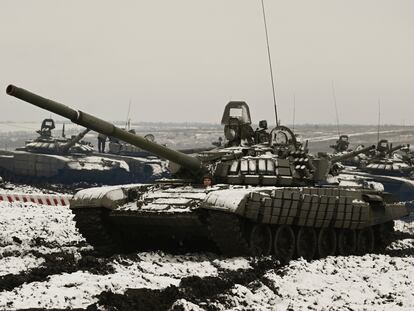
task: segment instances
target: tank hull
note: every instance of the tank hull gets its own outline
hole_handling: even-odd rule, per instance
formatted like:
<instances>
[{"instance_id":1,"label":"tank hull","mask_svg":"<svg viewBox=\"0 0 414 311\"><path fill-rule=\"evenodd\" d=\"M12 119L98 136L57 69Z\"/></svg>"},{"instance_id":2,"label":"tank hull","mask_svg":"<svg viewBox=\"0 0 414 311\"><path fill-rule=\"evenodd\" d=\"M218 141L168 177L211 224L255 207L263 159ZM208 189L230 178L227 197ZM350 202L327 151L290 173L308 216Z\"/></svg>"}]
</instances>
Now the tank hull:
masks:
<instances>
[{"instance_id":1,"label":"tank hull","mask_svg":"<svg viewBox=\"0 0 414 311\"><path fill-rule=\"evenodd\" d=\"M414 169L413 167L409 167L402 169L392 169L392 167L390 164L391 169L387 169L383 168L387 165L383 165L379 164L379 165L372 164L365 167L360 171L375 175L388 176L403 177L408 178L412 178L414 173Z\"/></svg>"},{"instance_id":2,"label":"tank hull","mask_svg":"<svg viewBox=\"0 0 414 311\"><path fill-rule=\"evenodd\" d=\"M366 180L372 180L379 183L383 185L385 191L394 195L397 200L403 202L409 202L414 201L414 180L406 178L400 176L384 175L370 173L366 172L362 172L358 170L345 170L341 172L340 177L343 175L350 176L354 176L361 181Z\"/></svg>"},{"instance_id":3,"label":"tank hull","mask_svg":"<svg viewBox=\"0 0 414 311\"><path fill-rule=\"evenodd\" d=\"M390 197L381 197L374 191L325 188L232 187L227 185L219 186L209 189L196 188L185 186L129 185L124 187L86 189L77 193L71 203L71 208L75 215L75 221L80 231L85 237L98 251L110 253L120 250L121 245L138 250L158 249L177 250L181 247L195 249L208 249L230 256L240 255L277 254L290 232L293 238L290 247L285 245L285 249L293 249L294 253L277 256L284 262L295 256L301 256L310 259L338 253L347 254L370 252L384 244L388 233L392 230L392 221L408 215L408 209L404 204L393 202ZM342 241L327 253L324 236L337 240L341 237ZM344 250L344 236L355 238L355 249ZM316 243L312 249L307 249L303 243ZM309 240L310 235L315 237L313 242Z\"/></svg>"},{"instance_id":4,"label":"tank hull","mask_svg":"<svg viewBox=\"0 0 414 311\"><path fill-rule=\"evenodd\" d=\"M99 155L59 155L34 153L23 151L0 151L0 174L5 180L33 184L53 183L70 184L77 183L100 184L121 184L137 182L146 182L154 180L159 174L153 176L154 171L151 166L146 172L141 164L142 171L138 169L139 167L137 163L129 163L121 159L116 159ZM134 174L130 173L133 168Z\"/></svg>"},{"instance_id":5,"label":"tank hull","mask_svg":"<svg viewBox=\"0 0 414 311\"><path fill-rule=\"evenodd\" d=\"M107 158L125 162L129 168L131 182L140 182L144 183L148 182L152 182L158 179L163 178L170 177L170 173L167 167L167 162L156 157L148 155L144 156L121 155L105 153L105 157Z\"/></svg>"}]
</instances>

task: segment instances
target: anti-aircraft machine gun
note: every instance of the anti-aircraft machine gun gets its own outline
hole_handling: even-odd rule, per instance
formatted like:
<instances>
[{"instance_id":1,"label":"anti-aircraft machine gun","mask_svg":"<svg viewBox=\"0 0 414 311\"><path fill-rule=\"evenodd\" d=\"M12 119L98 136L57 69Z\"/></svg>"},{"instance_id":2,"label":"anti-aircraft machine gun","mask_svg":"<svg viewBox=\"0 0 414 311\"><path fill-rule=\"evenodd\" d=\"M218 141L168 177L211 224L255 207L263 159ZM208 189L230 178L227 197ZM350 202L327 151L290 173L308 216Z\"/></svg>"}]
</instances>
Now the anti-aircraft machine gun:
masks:
<instances>
[{"instance_id":1,"label":"anti-aircraft machine gun","mask_svg":"<svg viewBox=\"0 0 414 311\"><path fill-rule=\"evenodd\" d=\"M337 254L362 254L383 246L393 226L393 221L408 214L406 206L394 201L392 196L369 189L352 189L333 186L319 186L329 171L330 161L326 158L310 157L288 144L296 138L286 127L279 126L270 131L270 144L249 144L245 146L236 145L202 153L193 157L149 141L137 135L132 134L96 117L34 94L11 85L6 88L8 94L60 115L78 124L120 139L156 154L180 166L175 176L180 179L164 180L158 184L145 184L85 189L75 194L70 207L74 214L76 225L89 243L101 252L114 252L122 245L142 249L188 245L199 248L211 245L215 250L230 256L244 254L262 255L272 253L282 261L287 261L296 255L308 259ZM213 185L200 186L203 179L213 179Z\"/></svg>"}]
</instances>

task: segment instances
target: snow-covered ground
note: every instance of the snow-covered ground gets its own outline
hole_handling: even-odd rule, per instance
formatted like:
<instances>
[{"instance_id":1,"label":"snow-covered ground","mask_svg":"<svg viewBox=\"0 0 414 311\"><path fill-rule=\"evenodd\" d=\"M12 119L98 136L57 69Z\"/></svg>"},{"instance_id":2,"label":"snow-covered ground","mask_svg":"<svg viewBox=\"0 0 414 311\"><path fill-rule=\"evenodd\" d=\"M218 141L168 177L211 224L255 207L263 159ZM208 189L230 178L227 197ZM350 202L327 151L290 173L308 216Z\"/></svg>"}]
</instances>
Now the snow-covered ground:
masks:
<instances>
[{"instance_id":1,"label":"snow-covered ground","mask_svg":"<svg viewBox=\"0 0 414 311\"><path fill-rule=\"evenodd\" d=\"M239 310L243 308L254 310L266 309L281 310L354 310L414 310L414 258L398 258L385 255L366 255L361 257L329 257L324 259L308 262L299 259L292 262L286 267L275 271L271 270L264 275L262 280L258 281L254 284L243 285L235 284L230 293L226 293L217 306L223 309Z\"/></svg>"},{"instance_id":2,"label":"snow-covered ground","mask_svg":"<svg viewBox=\"0 0 414 311\"><path fill-rule=\"evenodd\" d=\"M282 268L272 259L233 258L226 259L213 254L198 254L172 255L161 252L146 252L102 258L88 257L84 251L90 249L79 234L72 219L73 215L67 207L53 207L16 202L12 203L1 202L0 207L0 310L10 310L28 308L50 309L85 308L92 305L96 308L116 310L137 309L138 302L143 310L162 310L171 307L175 310L414 310L414 221L400 221L396 222L397 238L385 254L368 254L364 256L332 257L309 262L299 259Z\"/></svg>"}]
</instances>

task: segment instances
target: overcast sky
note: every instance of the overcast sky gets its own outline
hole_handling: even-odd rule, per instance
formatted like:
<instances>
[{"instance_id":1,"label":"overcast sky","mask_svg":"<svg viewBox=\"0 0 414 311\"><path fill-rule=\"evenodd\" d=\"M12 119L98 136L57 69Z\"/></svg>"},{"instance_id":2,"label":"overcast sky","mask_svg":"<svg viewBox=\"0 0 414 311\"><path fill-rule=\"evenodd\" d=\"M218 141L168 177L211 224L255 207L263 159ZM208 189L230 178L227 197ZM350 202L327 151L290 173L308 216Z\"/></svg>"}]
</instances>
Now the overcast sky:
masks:
<instances>
[{"instance_id":1,"label":"overcast sky","mask_svg":"<svg viewBox=\"0 0 414 311\"><path fill-rule=\"evenodd\" d=\"M219 122L224 105L230 100L246 100L251 107L252 118L256 121L264 119L274 122L271 88L260 0L156 0L146 1L32 0L0 0L0 99L1 109L0 120L39 120L49 114L5 94L5 86L12 83L47 97L92 113L109 120L125 120L130 100L132 121L190 121ZM414 0L307 0L299 1L265 0L271 52L275 76L281 123L292 123L293 93L296 98L296 123L335 123L335 117L332 92L332 80L335 85L340 123L376 124L378 99L381 99L382 123L414 124Z\"/></svg>"}]
</instances>

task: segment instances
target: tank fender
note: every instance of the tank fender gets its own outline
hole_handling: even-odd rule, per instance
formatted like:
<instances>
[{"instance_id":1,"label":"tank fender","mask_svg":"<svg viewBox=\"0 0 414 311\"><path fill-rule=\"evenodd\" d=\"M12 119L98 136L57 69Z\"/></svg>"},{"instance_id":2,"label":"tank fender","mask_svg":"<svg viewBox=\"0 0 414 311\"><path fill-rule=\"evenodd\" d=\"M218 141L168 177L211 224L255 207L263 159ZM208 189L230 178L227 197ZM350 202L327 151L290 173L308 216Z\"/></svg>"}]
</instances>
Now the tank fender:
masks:
<instances>
[{"instance_id":1,"label":"tank fender","mask_svg":"<svg viewBox=\"0 0 414 311\"><path fill-rule=\"evenodd\" d=\"M386 204L381 208L377 208L371 209L370 224L371 225L375 225L387 222L389 221L403 218L409 215L410 213L407 205L403 203L393 203L391 204Z\"/></svg>"},{"instance_id":2,"label":"tank fender","mask_svg":"<svg viewBox=\"0 0 414 311\"><path fill-rule=\"evenodd\" d=\"M383 198L379 195L375 194L368 194L366 193L362 195L362 199L366 202L374 202L378 204L383 202Z\"/></svg>"},{"instance_id":3,"label":"tank fender","mask_svg":"<svg viewBox=\"0 0 414 311\"><path fill-rule=\"evenodd\" d=\"M228 189L224 190L221 190L210 192L203 201L199 207L210 210L216 210L238 214L243 216L245 209L245 205L248 198L252 190L244 189Z\"/></svg>"},{"instance_id":4,"label":"tank fender","mask_svg":"<svg viewBox=\"0 0 414 311\"><path fill-rule=\"evenodd\" d=\"M114 209L123 204L127 203L131 199L131 195L134 199L136 197L137 193L146 191L151 185L145 184L133 184L129 185L122 185L90 188L82 190L76 193L70 201L70 209L82 208L86 208L103 207L110 209Z\"/></svg>"}]
</instances>

